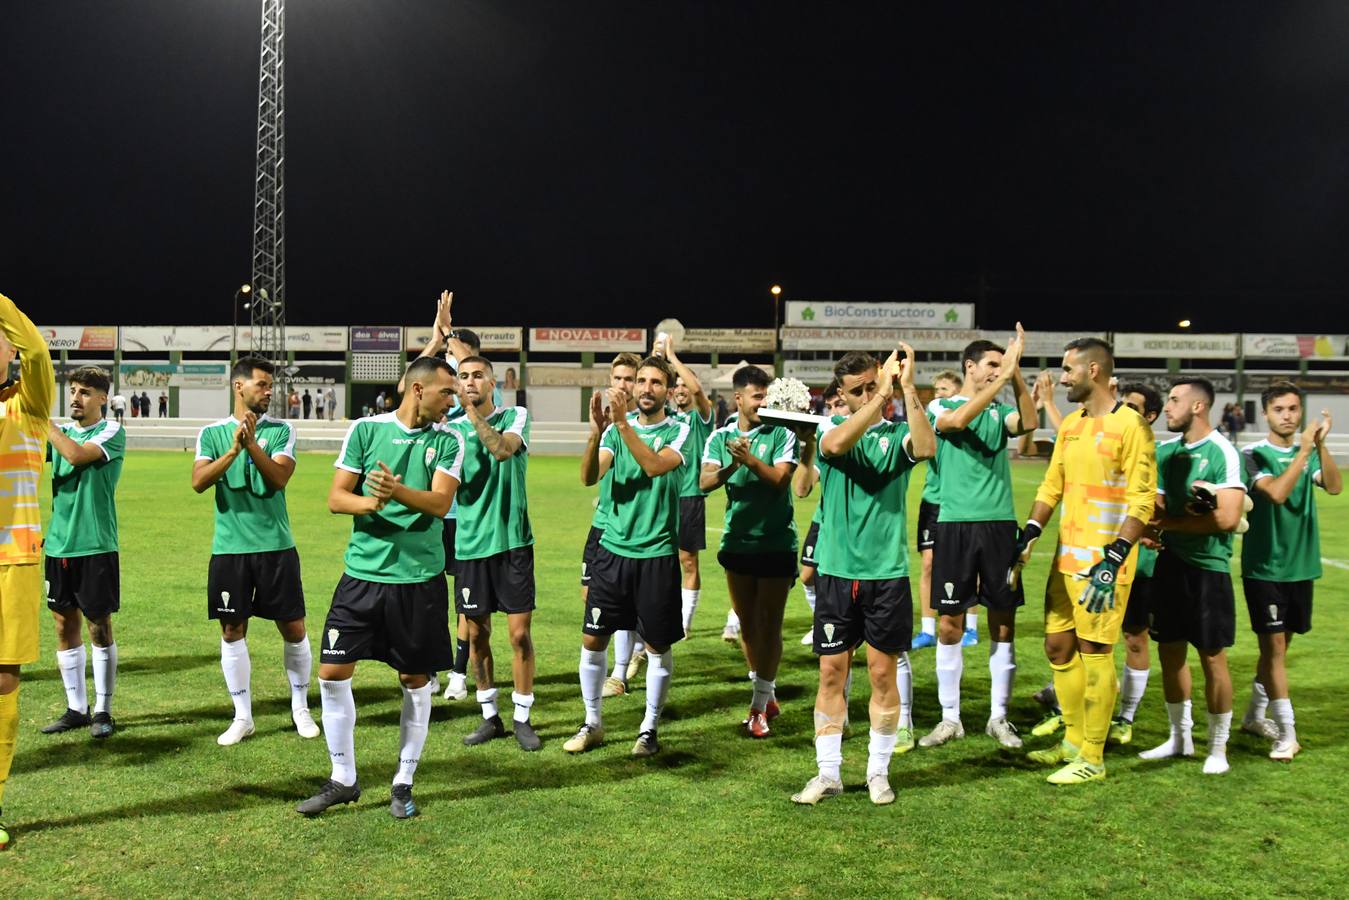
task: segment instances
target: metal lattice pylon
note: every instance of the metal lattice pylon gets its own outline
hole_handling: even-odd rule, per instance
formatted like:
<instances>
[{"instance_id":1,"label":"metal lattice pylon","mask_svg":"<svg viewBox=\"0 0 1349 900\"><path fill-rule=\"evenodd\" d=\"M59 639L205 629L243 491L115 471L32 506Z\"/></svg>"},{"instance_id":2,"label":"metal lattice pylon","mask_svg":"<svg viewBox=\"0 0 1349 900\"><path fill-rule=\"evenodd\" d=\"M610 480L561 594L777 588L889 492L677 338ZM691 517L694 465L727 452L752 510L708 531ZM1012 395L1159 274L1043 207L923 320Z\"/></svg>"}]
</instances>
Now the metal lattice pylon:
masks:
<instances>
[{"instance_id":1,"label":"metal lattice pylon","mask_svg":"<svg viewBox=\"0 0 1349 900\"><path fill-rule=\"evenodd\" d=\"M275 383L271 409L273 415L284 416L288 391L284 342L286 293L285 289L284 124L284 0L262 0L261 40L258 103L256 165L252 260L252 281L255 291L251 305L251 352L276 364Z\"/></svg>"}]
</instances>

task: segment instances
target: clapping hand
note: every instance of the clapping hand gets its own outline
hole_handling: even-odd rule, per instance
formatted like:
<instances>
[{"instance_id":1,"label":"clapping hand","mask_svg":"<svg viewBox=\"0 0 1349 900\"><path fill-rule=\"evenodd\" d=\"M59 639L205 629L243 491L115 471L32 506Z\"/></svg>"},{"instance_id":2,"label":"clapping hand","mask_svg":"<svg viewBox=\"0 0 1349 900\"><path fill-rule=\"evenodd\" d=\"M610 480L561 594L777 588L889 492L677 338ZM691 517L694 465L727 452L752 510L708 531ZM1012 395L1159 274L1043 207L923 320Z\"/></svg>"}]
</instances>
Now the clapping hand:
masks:
<instances>
[{"instance_id":1,"label":"clapping hand","mask_svg":"<svg viewBox=\"0 0 1349 900\"><path fill-rule=\"evenodd\" d=\"M392 497L395 487L401 480L401 475L394 474L383 461L377 461L377 468L367 474L366 481L369 496L376 500L376 509L382 509Z\"/></svg>"}]
</instances>

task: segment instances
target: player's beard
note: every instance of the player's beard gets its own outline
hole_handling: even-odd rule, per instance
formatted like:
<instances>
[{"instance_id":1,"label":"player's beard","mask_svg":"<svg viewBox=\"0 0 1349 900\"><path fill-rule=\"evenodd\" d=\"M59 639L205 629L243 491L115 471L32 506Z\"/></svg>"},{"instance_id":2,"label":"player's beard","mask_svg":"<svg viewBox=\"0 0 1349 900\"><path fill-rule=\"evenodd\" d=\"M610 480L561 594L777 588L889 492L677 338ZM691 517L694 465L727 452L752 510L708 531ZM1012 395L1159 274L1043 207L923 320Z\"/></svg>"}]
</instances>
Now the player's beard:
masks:
<instances>
[{"instance_id":1,"label":"player's beard","mask_svg":"<svg viewBox=\"0 0 1349 900\"><path fill-rule=\"evenodd\" d=\"M646 415L650 415L662 407L663 404L652 395L643 395L638 397L637 403L639 411Z\"/></svg>"},{"instance_id":2,"label":"player's beard","mask_svg":"<svg viewBox=\"0 0 1349 900\"><path fill-rule=\"evenodd\" d=\"M264 414L268 411L270 405L269 400L259 398L253 402L247 404L247 408L256 415L260 416Z\"/></svg>"},{"instance_id":3,"label":"player's beard","mask_svg":"<svg viewBox=\"0 0 1349 900\"><path fill-rule=\"evenodd\" d=\"M1167 422L1168 430L1172 433L1184 433L1188 428L1193 420L1193 415L1186 415L1174 424L1168 419Z\"/></svg>"},{"instance_id":4,"label":"player's beard","mask_svg":"<svg viewBox=\"0 0 1349 900\"><path fill-rule=\"evenodd\" d=\"M1070 402L1077 403L1081 403L1088 399L1091 393L1091 386L1090 382L1081 382L1069 386L1067 393L1067 398Z\"/></svg>"}]
</instances>

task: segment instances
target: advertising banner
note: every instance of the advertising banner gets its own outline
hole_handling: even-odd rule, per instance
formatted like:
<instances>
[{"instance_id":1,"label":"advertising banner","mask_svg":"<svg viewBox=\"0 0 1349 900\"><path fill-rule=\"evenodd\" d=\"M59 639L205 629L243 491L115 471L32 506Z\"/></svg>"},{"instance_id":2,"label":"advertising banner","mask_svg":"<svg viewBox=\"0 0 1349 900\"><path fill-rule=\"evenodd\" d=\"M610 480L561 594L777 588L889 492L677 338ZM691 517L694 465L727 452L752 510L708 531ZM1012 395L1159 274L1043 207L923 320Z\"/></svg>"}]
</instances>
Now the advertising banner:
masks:
<instances>
[{"instance_id":1,"label":"advertising banner","mask_svg":"<svg viewBox=\"0 0 1349 900\"><path fill-rule=\"evenodd\" d=\"M519 327L497 326L475 326L470 329L477 334L482 344L483 353L516 352L522 350L522 337L523 329ZM431 326L405 326L404 331L404 349L408 351L421 351L431 339Z\"/></svg>"},{"instance_id":2,"label":"advertising banner","mask_svg":"<svg viewBox=\"0 0 1349 900\"><path fill-rule=\"evenodd\" d=\"M230 351L232 341L231 326L166 326L122 326L120 337L122 351L133 352L190 351Z\"/></svg>"},{"instance_id":3,"label":"advertising banner","mask_svg":"<svg viewBox=\"0 0 1349 900\"><path fill-rule=\"evenodd\" d=\"M403 348L402 326L350 326L350 349L354 351L382 351L401 352Z\"/></svg>"},{"instance_id":4,"label":"advertising banner","mask_svg":"<svg viewBox=\"0 0 1349 900\"><path fill-rule=\"evenodd\" d=\"M1242 338L1243 354L1246 358L1265 359L1287 359L1316 358L1333 359L1349 356L1349 336L1341 335L1248 334L1244 334Z\"/></svg>"},{"instance_id":5,"label":"advertising banner","mask_svg":"<svg viewBox=\"0 0 1349 900\"><path fill-rule=\"evenodd\" d=\"M899 341L908 342L919 352L930 351L959 352L970 342L983 337L983 333L975 330L939 329L911 330L873 328L803 328L783 327L782 345L784 350L818 350L843 352L849 350L868 350L873 351L893 349Z\"/></svg>"},{"instance_id":6,"label":"advertising banner","mask_svg":"<svg viewBox=\"0 0 1349 900\"><path fill-rule=\"evenodd\" d=\"M120 366L120 385L122 390L174 387L193 388L225 388L228 383L228 362L218 362L174 364L162 363L128 363Z\"/></svg>"},{"instance_id":7,"label":"advertising banner","mask_svg":"<svg viewBox=\"0 0 1349 900\"><path fill-rule=\"evenodd\" d=\"M1061 359L1066 343L1076 339L1086 337L1095 337L1108 340L1104 332L1029 331L1026 334L1026 346L1023 352L1023 358L1046 357L1055 362ZM1005 345L1012 335L1012 332L995 332L986 330L982 333L986 339L994 341L1000 345Z\"/></svg>"},{"instance_id":8,"label":"advertising banner","mask_svg":"<svg viewBox=\"0 0 1349 900\"><path fill-rule=\"evenodd\" d=\"M1114 333L1115 356L1122 357L1180 358L1203 359L1235 359L1237 352L1237 334L1174 334Z\"/></svg>"},{"instance_id":9,"label":"advertising banner","mask_svg":"<svg viewBox=\"0 0 1349 900\"><path fill-rule=\"evenodd\" d=\"M1169 392L1174 381L1182 375L1178 373L1150 372L1132 372L1124 370L1116 370L1115 376L1121 385L1133 382L1141 382L1154 388L1165 398ZM1237 389L1237 376L1233 371L1219 372L1200 371L1183 373L1204 377L1213 383L1215 391L1219 393L1235 393ZM1163 439L1161 431L1165 423L1159 421L1154 430L1158 431L1158 441ZM1057 389L1056 398L1062 394L1062 389ZM1247 382L1249 391L1249 375Z\"/></svg>"},{"instance_id":10,"label":"advertising banner","mask_svg":"<svg viewBox=\"0 0 1349 900\"><path fill-rule=\"evenodd\" d=\"M577 366L564 366L540 364L530 364L527 370L527 380L529 387L581 387L608 388L610 374L607 367L584 368Z\"/></svg>"},{"instance_id":11,"label":"advertising banner","mask_svg":"<svg viewBox=\"0 0 1349 900\"><path fill-rule=\"evenodd\" d=\"M117 349L117 326L39 326L39 331L44 335L50 351L102 351L110 353Z\"/></svg>"},{"instance_id":12,"label":"advertising banner","mask_svg":"<svg viewBox=\"0 0 1349 900\"><path fill-rule=\"evenodd\" d=\"M830 328L884 328L917 329L949 328L970 329L974 325L975 303L890 302L876 303L861 303L842 301L787 301L785 325L797 327Z\"/></svg>"},{"instance_id":13,"label":"advertising banner","mask_svg":"<svg viewBox=\"0 0 1349 900\"><path fill-rule=\"evenodd\" d=\"M559 327L555 328L530 328L529 348L530 352L631 352L642 353L649 349L646 328L579 328Z\"/></svg>"},{"instance_id":14,"label":"advertising banner","mask_svg":"<svg viewBox=\"0 0 1349 900\"><path fill-rule=\"evenodd\" d=\"M675 347L676 353L687 352L712 353L771 353L774 349L774 330L767 328L762 329L748 328L686 328L682 339L676 342Z\"/></svg>"}]
</instances>

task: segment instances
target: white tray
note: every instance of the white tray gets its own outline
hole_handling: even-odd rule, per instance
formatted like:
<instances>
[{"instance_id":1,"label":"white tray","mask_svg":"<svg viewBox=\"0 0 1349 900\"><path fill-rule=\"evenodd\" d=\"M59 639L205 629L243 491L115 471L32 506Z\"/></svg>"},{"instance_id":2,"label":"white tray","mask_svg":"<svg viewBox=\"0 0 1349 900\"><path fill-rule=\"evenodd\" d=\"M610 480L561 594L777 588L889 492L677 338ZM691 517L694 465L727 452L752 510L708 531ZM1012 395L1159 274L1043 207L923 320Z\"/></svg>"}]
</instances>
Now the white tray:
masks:
<instances>
[{"instance_id":1,"label":"white tray","mask_svg":"<svg viewBox=\"0 0 1349 900\"><path fill-rule=\"evenodd\" d=\"M829 421L829 417L807 413L773 409L763 407L758 410L759 419L765 423L784 426L796 430L797 426L804 424L819 425Z\"/></svg>"}]
</instances>

